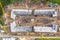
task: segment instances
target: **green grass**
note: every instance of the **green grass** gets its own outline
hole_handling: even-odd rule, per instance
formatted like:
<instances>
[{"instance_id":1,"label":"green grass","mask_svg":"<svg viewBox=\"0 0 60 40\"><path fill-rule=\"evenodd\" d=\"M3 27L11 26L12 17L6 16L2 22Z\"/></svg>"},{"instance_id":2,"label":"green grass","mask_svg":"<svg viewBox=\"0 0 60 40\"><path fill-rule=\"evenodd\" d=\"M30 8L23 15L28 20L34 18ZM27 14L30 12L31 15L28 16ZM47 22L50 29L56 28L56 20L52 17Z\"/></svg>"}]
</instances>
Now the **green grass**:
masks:
<instances>
[{"instance_id":1,"label":"green grass","mask_svg":"<svg viewBox=\"0 0 60 40\"><path fill-rule=\"evenodd\" d=\"M37 38L34 40L60 40L60 38Z\"/></svg>"}]
</instances>

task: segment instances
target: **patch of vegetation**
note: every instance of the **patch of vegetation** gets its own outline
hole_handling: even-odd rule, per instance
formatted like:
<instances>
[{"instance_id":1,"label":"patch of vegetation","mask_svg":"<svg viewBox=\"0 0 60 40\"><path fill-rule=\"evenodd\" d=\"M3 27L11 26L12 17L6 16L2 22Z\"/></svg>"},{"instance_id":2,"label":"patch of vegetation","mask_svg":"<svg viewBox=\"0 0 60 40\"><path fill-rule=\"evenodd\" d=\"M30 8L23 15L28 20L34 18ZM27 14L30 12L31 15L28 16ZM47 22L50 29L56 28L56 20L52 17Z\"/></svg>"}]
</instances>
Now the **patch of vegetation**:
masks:
<instances>
[{"instance_id":1,"label":"patch of vegetation","mask_svg":"<svg viewBox=\"0 0 60 40\"><path fill-rule=\"evenodd\" d=\"M24 0L11 0L11 3L18 2L22 2Z\"/></svg>"},{"instance_id":2,"label":"patch of vegetation","mask_svg":"<svg viewBox=\"0 0 60 40\"><path fill-rule=\"evenodd\" d=\"M30 1L36 3L41 2L41 0L32 0Z\"/></svg>"},{"instance_id":3,"label":"patch of vegetation","mask_svg":"<svg viewBox=\"0 0 60 40\"><path fill-rule=\"evenodd\" d=\"M34 40L60 40L60 38L37 38Z\"/></svg>"},{"instance_id":4,"label":"patch of vegetation","mask_svg":"<svg viewBox=\"0 0 60 40\"><path fill-rule=\"evenodd\" d=\"M46 3L49 2L53 3L54 4L60 4L60 0L31 0L31 2L37 3L42 1Z\"/></svg>"},{"instance_id":5,"label":"patch of vegetation","mask_svg":"<svg viewBox=\"0 0 60 40\"><path fill-rule=\"evenodd\" d=\"M3 13L2 12L2 8L0 6L0 24L3 25L4 25L4 22L2 20Z\"/></svg>"},{"instance_id":6,"label":"patch of vegetation","mask_svg":"<svg viewBox=\"0 0 60 40\"><path fill-rule=\"evenodd\" d=\"M0 0L0 2L1 2L3 7L11 3L11 0Z\"/></svg>"},{"instance_id":7,"label":"patch of vegetation","mask_svg":"<svg viewBox=\"0 0 60 40\"><path fill-rule=\"evenodd\" d=\"M3 7L9 4L16 2L22 2L24 0L0 0L1 4L2 2Z\"/></svg>"},{"instance_id":8,"label":"patch of vegetation","mask_svg":"<svg viewBox=\"0 0 60 40\"><path fill-rule=\"evenodd\" d=\"M46 0L46 3L48 1L54 4L57 4L55 3L60 4L60 0Z\"/></svg>"}]
</instances>

